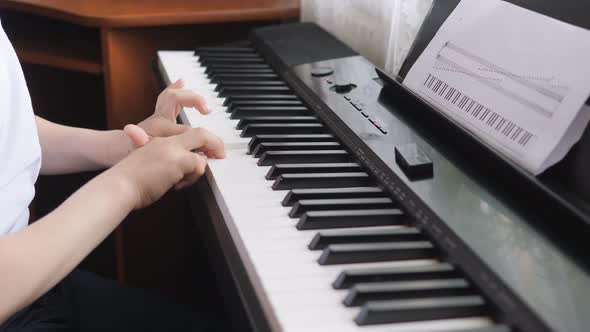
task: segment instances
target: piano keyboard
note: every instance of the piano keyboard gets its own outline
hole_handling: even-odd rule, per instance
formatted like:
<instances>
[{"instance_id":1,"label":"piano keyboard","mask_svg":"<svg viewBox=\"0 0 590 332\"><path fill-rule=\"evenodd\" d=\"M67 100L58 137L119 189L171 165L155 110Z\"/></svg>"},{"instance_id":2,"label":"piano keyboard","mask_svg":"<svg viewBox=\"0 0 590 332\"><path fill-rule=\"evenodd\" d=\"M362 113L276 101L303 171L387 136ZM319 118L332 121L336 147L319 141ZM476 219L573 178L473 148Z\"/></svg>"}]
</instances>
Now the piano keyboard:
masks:
<instances>
[{"instance_id":1,"label":"piano keyboard","mask_svg":"<svg viewBox=\"0 0 590 332\"><path fill-rule=\"evenodd\" d=\"M257 280L255 291L265 305L272 329L286 331L440 331L507 332L512 329L494 321L493 308L473 284L457 269L445 261L439 249L414 227L395 200L379 188L379 183L373 178L293 92L253 48L247 47L198 48L196 52L174 51L158 51L159 65L167 84L183 78L186 87L204 96L212 112L205 116L192 109L185 109L181 115L182 121L194 127L204 127L221 137L226 145L227 158L220 160L210 160L207 176L215 197L251 279Z\"/></svg>"}]
</instances>

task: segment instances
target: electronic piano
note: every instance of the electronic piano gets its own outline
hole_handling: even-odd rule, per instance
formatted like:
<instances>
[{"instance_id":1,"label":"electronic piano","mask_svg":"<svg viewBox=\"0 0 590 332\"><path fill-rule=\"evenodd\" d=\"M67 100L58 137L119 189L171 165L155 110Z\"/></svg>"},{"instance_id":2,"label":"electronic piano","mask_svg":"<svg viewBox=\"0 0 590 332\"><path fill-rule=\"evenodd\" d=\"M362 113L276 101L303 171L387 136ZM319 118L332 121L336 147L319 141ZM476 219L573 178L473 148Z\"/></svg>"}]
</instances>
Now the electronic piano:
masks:
<instances>
[{"instance_id":1,"label":"electronic piano","mask_svg":"<svg viewBox=\"0 0 590 332\"><path fill-rule=\"evenodd\" d=\"M187 86L205 97L213 113L204 116L187 109L180 114L181 123L210 130L225 140L227 156L224 160L210 160L205 179L220 217L213 227L250 326L241 329L267 331L463 331L475 332L546 331L586 332L590 323L590 277L581 254L590 223L583 196L570 194L574 191L554 183L559 176L534 178L444 117L401 84L401 78L389 76L315 24L292 23L253 30L250 40L187 51L158 51L156 68L164 84L183 78Z\"/></svg>"}]
</instances>

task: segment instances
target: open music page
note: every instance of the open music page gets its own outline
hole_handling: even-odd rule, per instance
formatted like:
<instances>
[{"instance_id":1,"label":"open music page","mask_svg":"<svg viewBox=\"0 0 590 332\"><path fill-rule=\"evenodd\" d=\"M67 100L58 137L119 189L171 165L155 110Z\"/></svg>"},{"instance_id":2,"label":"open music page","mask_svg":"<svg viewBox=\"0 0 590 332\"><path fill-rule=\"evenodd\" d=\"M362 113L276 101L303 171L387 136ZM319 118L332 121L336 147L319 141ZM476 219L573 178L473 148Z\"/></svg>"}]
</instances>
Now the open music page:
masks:
<instances>
[{"instance_id":1,"label":"open music page","mask_svg":"<svg viewBox=\"0 0 590 332\"><path fill-rule=\"evenodd\" d=\"M554 19L500 0L462 0L440 29L408 73L403 83L436 106L442 112L535 175L562 159L581 136L590 118L590 108L583 107L590 94L590 31Z\"/></svg>"}]
</instances>

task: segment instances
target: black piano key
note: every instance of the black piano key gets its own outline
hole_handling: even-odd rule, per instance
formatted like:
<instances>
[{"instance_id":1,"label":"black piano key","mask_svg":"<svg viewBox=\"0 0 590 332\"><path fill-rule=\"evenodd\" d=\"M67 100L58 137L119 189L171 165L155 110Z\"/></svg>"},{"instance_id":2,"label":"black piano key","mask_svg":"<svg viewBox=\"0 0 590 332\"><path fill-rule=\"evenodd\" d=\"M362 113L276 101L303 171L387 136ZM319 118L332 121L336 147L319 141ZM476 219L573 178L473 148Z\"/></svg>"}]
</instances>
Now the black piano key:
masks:
<instances>
[{"instance_id":1,"label":"black piano key","mask_svg":"<svg viewBox=\"0 0 590 332\"><path fill-rule=\"evenodd\" d=\"M212 64L205 67L205 73L213 72L217 70L229 70L227 69L235 70L239 70L268 69L272 69L271 65L265 64Z\"/></svg>"},{"instance_id":2,"label":"black piano key","mask_svg":"<svg viewBox=\"0 0 590 332\"><path fill-rule=\"evenodd\" d=\"M292 174L315 173L343 173L360 172L362 171L361 166L357 163L328 163L324 164L275 164L264 177L268 180L274 180L283 174ZM320 144L323 142L314 142L312 144ZM339 144L335 142L330 142L333 144Z\"/></svg>"},{"instance_id":3,"label":"black piano key","mask_svg":"<svg viewBox=\"0 0 590 332\"><path fill-rule=\"evenodd\" d=\"M257 163L260 166L271 166L275 164L311 163L332 163L351 162L352 157L346 150L305 150L303 151L268 151L262 154Z\"/></svg>"},{"instance_id":4,"label":"black piano key","mask_svg":"<svg viewBox=\"0 0 590 332\"><path fill-rule=\"evenodd\" d=\"M238 81L242 82L247 81L266 81L279 80L279 75L272 73L220 73L218 74L214 74L209 76L211 83L215 83L231 81Z\"/></svg>"},{"instance_id":5,"label":"black piano key","mask_svg":"<svg viewBox=\"0 0 590 332\"><path fill-rule=\"evenodd\" d=\"M397 209L376 209L372 210L355 210L333 211L315 211L307 212L301 216L296 226L298 230L319 229L340 228L363 227L383 226L392 225L402 225L407 223L407 218L401 210Z\"/></svg>"},{"instance_id":6,"label":"black piano key","mask_svg":"<svg viewBox=\"0 0 590 332\"><path fill-rule=\"evenodd\" d=\"M252 87L288 87L285 83L281 81L228 81L222 80L224 81L218 81L214 91L220 91L224 88L233 87L245 87L243 86Z\"/></svg>"},{"instance_id":7,"label":"black piano key","mask_svg":"<svg viewBox=\"0 0 590 332\"><path fill-rule=\"evenodd\" d=\"M322 173L296 174L283 174L278 177L272 185L273 190L286 190L308 188L350 187L368 186L374 183L368 174L364 172L356 172L352 173Z\"/></svg>"},{"instance_id":8,"label":"black piano key","mask_svg":"<svg viewBox=\"0 0 590 332\"><path fill-rule=\"evenodd\" d=\"M319 123L319 118L312 116L249 116L247 117L242 117L236 126L236 129L240 130L244 129L246 125L254 123Z\"/></svg>"},{"instance_id":9,"label":"black piano key","mask_svg":"<svg viewBox=\"0 0 590 332\"><path fill-rule=\"evenodd\" d=\"M318 261L320 265L346 264L375 262L422 259L433 258L436 252L433 243L426 241L409 241L407 242L364 243L344 244L335 244L327 246L323 251Z\"/></svg>"},{"instance_id":10,"label":"black piano key","mask_svg":"<svg viewBox=\"0 0 590 332\"><path fill-rule=\"evenodd\" d=\"M212 47L199 47L195 49L194 54L198 55L202 53L213 52L239 53L254 53L255 49L251 47L233 47L216 46Z\"/></svg>"},{"instance_id":11,"label":"black piano key","mask_svg":"<svg viewBox=\"0 0 590 332\"><path fill-rule=\"evenodd\" d=\"M248 86L229 86L223 88L219 90L219 97L228 97L233 95L252 94L292 94L292 90L286 86L270 87Z\"/></svg>"},{"instance_id":12,"label":"black piano key","mask_svg":"<svg viewBox=\"0 0 590 332\"><path fill-rule=\"evenodd\" d=\"M262 59L259 54L253 53L244 53L232 52L214 51L211 51L207 52L200 52L196 55L200 58L198 59L209 58L229 58L227 59L236 58L251 58Z\"/></svg>"},{"instance_id":13,"label":"black piano key","mask_svg":"<svg viewBox=\"0 0 590 332\"><path fill-rule=\"evenodd\" d=\"M386 281L406 281L434 279L455 278L459 276L458 272L451 264L445 263L439 263L430 265L407 267L394 267L380 268L358 269L344 270L331 285L336 289L346 289L357 283L381 282Z\"/></svg>"},{"instance_id":14,"label":"black piano key","mask_svg":"<svg viewBox=\"0 0 590 332\"><path fill-rule=\"evenodd\" d=\"M308 116L309 111L307 107L301 106L242 106L232 109L230 117L232 119L241 119L245 117L260 116Z\"/></svg>"},{"instance_id":15,"label":"black piano key","mask_svg":"<svg viewBox=\"0 0 590 332\"><path fill-rule=\"evenodd\" d=\"M359 325L364 325L421 321L442 319L463 318L483 315L486 311L486 304L484 299L479 296L457 296L455 297L450 297L422 299L383 301L370 302L362 306L361 311L355 319L355 322Z\"/></svg>"},{"instance_id":16,"label":"black piano key","mask_svg":"<svg viewBox=\"0 0 590 332\"><path fill-rule=\"evenodd\" d=\"M265 64L211 64L206 66L205 70L205 74L214 73L218 70L229 70L227 69L236 70L242 69L245 70L250 70L255 69L259 70L261 69L272 70L272 69L269 65Z\"/></svg>"},{"instance_id":17,"label":"black piano key","mask_svg":"<svg viewBox=\"0 0 590 332\"><path fill-rule=\"evenodd\" d=\"M329 245L334 244L359 243L390 242L393 241L416 241L425 239L424 235L418 229L411 227L398 227L394 228L388 227L371 227L373 228L361 229L329 230L318 232L311 241L308 247L311 250L321 250Z\"/></svg>"},{"instance_id":18,"label":"black piano key","mask_svg":"<svg viewBox=\"0 0 590 332\"><path fill-rule=\"evenodd\" d=\"M212 50L206 51L202 50L202 51L195 52L193 58L197 58L198 60L205 59L251 59L249 58L255 59L259 59L263 60L264 59L261 55L256 52L232 52L220 50Z\"/></svg>"},{"instance_id":19,"label":"black piano key","mask_svg":"<svg viewBox=\"0 0 590 332\"><path fill-rule=\"evenodd\" d=\"M322 134L300 135L288 135L280 134L278 135L255 135L250 141L248 145L248 152L251 154L256 148L260 143L267 142L335 142L335 137L330 134Z\"/></svg>"},{"instance_id":20,"label":"black piano key","mask_svg":"<svg viewBox=\"0 0 590 332\"><path fill-rule=\"evenodd\" d=\"M230 113L237 107L270 107L268 106L277 107L295 107L293 106L303 107L304 106L302 102L298 100L243 100L239 101L235 101L227 104L227 112Z\"/></svg>"},{"instance_id":21,"label":"black piano key","mask_svg":"<svg viewBox=\"0 0 590 332\"><path fill-rule=\"evenodd\" d=\"M419 281L389 282L358 284L352 287L343 301L345 306L359 306L371 301L398 300L416 298L425 298L455 296L470 295L474 295L474 290L466 279L458 278L456 279L425 280Z\"/></svg>"},{"instance_id":22,"label":"black piano key","mask_svg":"<svg viewBox=\"0 0 590 332\"><path fill-rule=\"evenodd\" d=\"M277 75L273 70L269 68L253 69L233 69L217 69L206 72L207 78L212 79L218 75Z\"/></svg>"},{"instance_id":23,"label":"black piano key","mask_svg":"<svg viewBox=\"0 0 590 332\"><path fill-rule=\"evenodd\" d=\"M252 58L248 57L238 57L234 58L218 57L210 57L206 58L200 57L197 61L206 67L214 65L239 65L248 64L246 65L255 64L265 64L264 58L256 57Z\"/></svg>"},{"instance_id":24,"label":"black piano key","mask_svg":"<svg viewBox=\"0 0 590 332\"><path fill-rule=\"evenodd\" d=\"M241 137L251 137L262 134L320 134L327 133L327 129L322 123L286 123L282 124L270 123L255 123L246 125L240 134ZM288 144L286 143L261 143L264 144ZM275 150L281 150L281 147L280 147ZM296 148L292 149L296 151ZM312 150L313 148L307 149Z\"/></svg>"},{"instance_id":25,"label":"black piano key","mask_svg":"<svg viewBox=\"0 0 590 332\"><path fill-rule=\"evenodd\" d=\"M259 158L264 152L269 151L286 151L309 150L329 150L340 149L341 147L340 143L336 142L289 142L285 143L279 142L265 142L257 145L257 146L252 153L253 157Z\"/></svg>"},{"instance_id":26,"label":"black piano key","mask_svg":"<svg viewBox=\"0 0 590 332\"><path fill-rule=\"evenodd\" d=\"M299 101L299 99L296 95L288 94L260 94L256 95L252 94L235 94L237 95L232 95L225 98L223 105L227 106L235 102L252 100L257 101Z\"/></svg>"},{"instance_id":27,"label":"black piano key","mask_svg":"<svg viewBox=\"0 0 590 332\"><path fill-rule=\"evenodd\" d=\"M299 217L304 213L310 211L344 210L378 209L394 208L395 206L394 202L389 197L383 197L379 198L354 198L332 199L323 199L301 200L295 203L289 213L289 216L293 218ZM344 181L339 187L347 187L346 179L343 175ZM341 182L339 178L337 178L332 182ZM364 174L362 173L352 173L355 174Z\"/></svg>"},{"instance_id":28,"label":"black piano key","mask_svg":"<svg viewBox=\"0 0 590 332\"><path fill-rule=\"evenodd\" d=\"M303 199L317 199L340 198L352 198L375 197L384 197L385 195L384 191L378 187L352 187L350 188L330 188L296 189L291 190L282 201L282 206L292 206L297 201Z\"/></svg>"}]
</instances>

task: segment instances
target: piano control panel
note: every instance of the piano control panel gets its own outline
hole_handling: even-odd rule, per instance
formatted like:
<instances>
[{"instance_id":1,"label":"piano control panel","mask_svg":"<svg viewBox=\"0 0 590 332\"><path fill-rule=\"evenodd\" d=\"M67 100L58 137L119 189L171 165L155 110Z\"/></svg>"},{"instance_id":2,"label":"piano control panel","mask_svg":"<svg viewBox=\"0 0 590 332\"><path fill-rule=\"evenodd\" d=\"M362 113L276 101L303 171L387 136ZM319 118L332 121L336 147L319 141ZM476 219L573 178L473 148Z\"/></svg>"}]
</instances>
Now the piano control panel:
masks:
<instances>
[{"instance_id":1,"label":"piano control panel","mask_svg":"<svg viewBox=\"0 0 590 332\"><path fill-rule=\"evenodd\" d=\"M485 174L469 174L464 172L457 162L465 162L451 149L459 142L453 139L440 141L426 127L432 123L421 123L423 110L417 107L402 94L391 93L391 89L380 85L373 74L375 67L359 55L294 66L286 76L295 75L299 82L293 79L292 84L303 84L302 95L311 90L316 99L307 98L309 103L356 155L366 169L378 179L381 185L388 189L415 219L420 228L427 230L451 256L465 255L465 266L476 265L475 260L482 259L490 264L491 270L483 272L481 267L470 271L470 276L487 289L498 300L501 307L519 308L517 317L528 323L537 324L526 307L493 278L491 271L496 272L522 295L534 293L533 289L550 289L548 282L558 280L562 283L568 278L564 274L555 273L552 278L544 279L536 278L534 284L530 282L531 272L527 270L528 282L523 282L510 273L514 265L498 252L505 250L526 251L526 242L518 245L502 242L505 232L511 233L501 221L506 220L518 224L519 231L526 228L530 239L538 236L511 208L508 198L495 195L488 191L489 179ZM310 75L310 66L332 65L338 81L356 82L357 88L345 94L337 94L329 89L329 85ZM559 325L567 325L567 321L551 314L552 303L536 301L525 295L525 302L546 317L550 316ZM415 148L413 157L402 147L408 144L418 144L420 152ZM476 255L467 257L462 241L466 242ZM541 261L534 264L539 273L548 273ZM541 331L540 325L531 326L522 330ZM573 268L571 262L561 256L560 261ZM487 229L484 238L481 229ZM498 250L499 242L505 247ZM526 260L533 259L530 255L526 255ZM537 220L543 216L534 216Z\"/></svg>"},{"instance_id":2,"label":"piano control panel","mask_svg":"<svg viewBox=\"0 0 590 332\"><path fill-rule=\"evenodd\" d=\"M332 66L313 66L310 71L313 79L324 82L328 89L337 95L342 97L345 101L343 109L353 111L361 115L364 119L362 123L371 125L379 132L384 135L388 134L388 130L386 124L375 114L371 112L371 108L366 105L370 102L365 102L362 93L354 93L359 86L358 85L347 80L340 75L336 74Z\"/></svg>"}]
</instances>

